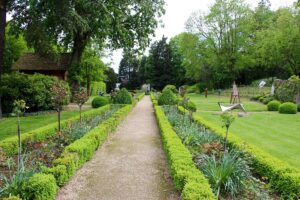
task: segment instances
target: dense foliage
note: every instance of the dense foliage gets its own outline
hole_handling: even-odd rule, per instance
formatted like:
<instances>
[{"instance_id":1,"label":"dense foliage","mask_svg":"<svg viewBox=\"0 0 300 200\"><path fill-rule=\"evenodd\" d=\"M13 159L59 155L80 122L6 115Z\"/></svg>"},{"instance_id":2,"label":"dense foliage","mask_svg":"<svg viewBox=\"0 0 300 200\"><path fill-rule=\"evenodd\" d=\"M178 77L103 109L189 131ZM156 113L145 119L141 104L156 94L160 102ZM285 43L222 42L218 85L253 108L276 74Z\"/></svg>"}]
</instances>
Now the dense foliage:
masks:
<instances>
[{"instance_id":1,"label":"dense foliage","mask_svg":"<svg viewBox=\"0 0 300 200\"><path fill-rule=\"evenodd\" d=\"M101 107L106 105L109 104L109 98L107 97L102 97L99 96L95 97L92 101L92 107L95 108Z\"/></svg>"},{"instance_id":2,"label":"dense foliage","mask_svg":"<svg viewBox=\"0 0 300 200\"><path fill-rule=\"evenodd\" d=\"M274 101L270 101L267 105L268 112L269 111L278 111L279 110L279 106L282 104L278 101L276 100L272 100Z\"/></svg>"},{"instance_id":3,"label":"dense foliage","mask_svg":"<svg viewBox=\"0 0 300 200\"><path fill-rule=\"evenodd\" d=\"M167 90L164 90L160 96L158 98L158 105L175 105L177 102L177 98L175 94L169 89L165 89Z\"/></svg>"},{"instance_id":4,"label":"dense foliage","mask_svg":"<svg viewBox=\"0 0 300 200\"><path fill-rule=\"evenodd\" d=\"M131 104L132 102L132 96L128 91L127 89L123 88L116 94L116 95L114 99L114 103L119 104Z\"/></svg>"},{"instance_id":5,"label":"dense foliage","mask_svg":"<svg viewBox=\"0 0 300 200\"><path fill-rule=\"evenodd\" d=\"M3 84L1 88L3 96L2 98L3 108L4 113L8 113L12 112L13 104L14 100L21 99L25 100L29 108L28 111L33 111L50 110L54 108L51 102L51 89L54 83L58 81L57 77L48 76L39 74L29 75L21 73L14 73L10 74L5 74L2 78L2 82ZM59 82L64 85L64 86L69 92L69 88L67 83L63 81Z\"/></svg>"},{"instance_id":6,"label":"dense foliage","mask_svg":"<svg viewBox=\"0 0 300 200\"><path fill-rule=\"evenodd\" d=\"M287 102L282 104L279 106L279 113L286 114L296 114L297 112L297 105L291 102Z\"/></svg>"}]
</instances>

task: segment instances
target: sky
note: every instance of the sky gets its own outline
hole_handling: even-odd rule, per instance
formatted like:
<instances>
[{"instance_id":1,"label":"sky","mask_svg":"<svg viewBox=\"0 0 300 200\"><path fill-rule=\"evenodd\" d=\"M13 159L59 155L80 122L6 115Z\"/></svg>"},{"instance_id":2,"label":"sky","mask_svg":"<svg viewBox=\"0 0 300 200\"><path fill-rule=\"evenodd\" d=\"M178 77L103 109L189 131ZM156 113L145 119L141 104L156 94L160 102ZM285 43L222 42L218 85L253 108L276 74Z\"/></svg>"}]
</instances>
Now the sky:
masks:
<instances>
[{"instance_id":1,"label":"sky","mask_svg":"<svg viewBox=\"0 0 300 200\"><path fill-rule=\"evenodd\" d=\"M200 10L206 12L208 11L210 6L216 1L214 0L165 0L166 3L165 8L166 12L164 16L162 17L162 21L164 25L163 27L158 27L155 32L155 37L152 37L152 42L156 40L160 40L163 35L169 38L173 37L180 33L185 31L184 25L189 16L194 12ZM111 63L111 67L118 73L118 68L120 61L122 58L122 50L117 50L112 52L111 56L102 59L106 63ZM272 9L276 9L280 7L291 6L296 0L270 0ZM251 7L255 8L260 0L245 0ZM10 19L10 16L7 18Z\"/></svg>"},{"instance_id":2,"label":"sky","mask_svg":"<svg viewBox=\"0 0 300 200\"><path fill-rule=\"evenodd\" d=\"M169 38L173 37L180 33L185 31L184 25L189 16L194 12L200 10L205 12L209 10L209 8L216 0L165 0L166 4L165 8L166 12L162 19L164 26L163 28L160 27L155 30L155 36L151 41L160 40L163 35ZM120 61L122 58L122 50L118 50L113 52L112 56L104 59L102 59L106 62L112 62L111 67L118 73L118 68ZM276 9L280 7L284 7L292 5L295 0L270 0L272 9ZM251 7L256 7L260 0L245 0Z\"/></svg>"}]
</instances>

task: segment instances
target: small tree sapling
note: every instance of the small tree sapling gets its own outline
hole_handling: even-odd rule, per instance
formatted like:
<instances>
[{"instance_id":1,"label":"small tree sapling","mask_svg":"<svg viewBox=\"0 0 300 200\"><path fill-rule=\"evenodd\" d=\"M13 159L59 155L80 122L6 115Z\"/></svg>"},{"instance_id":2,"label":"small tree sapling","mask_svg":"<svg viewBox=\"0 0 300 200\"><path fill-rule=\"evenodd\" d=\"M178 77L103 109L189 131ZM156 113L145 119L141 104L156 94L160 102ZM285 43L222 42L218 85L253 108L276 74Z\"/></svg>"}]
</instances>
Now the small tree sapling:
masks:
<instances>
[{"instance_id":1,"label":"small tree sapling","mask_svg":"<svg viewBox=\"0 0 300 200\"><path fill-rule=\"evenodd\" d=\"M67 101L68 103L69 95L68 91L64 86L64 85L59 82L57 82L53 84L52 89L52 103L55 109L57 110L58 114L58 131L60 131L60 116L63 105L65 105Z\"/></svg>"},{"instance_id":2,"label":"small tree sapling","mask_svg":"<svg viewBox=\"0 0 300 200\"><path fill-rule=\"evenodd\" d=\"M21 161L21 152L22 154L21 147L21 137L20 120L20 115L25 112L26 109L28 109L28 106L26 106L26 102L23 100L15 100L13 104L14 108L13 109L13 115L16 115L17 117L17 126L18 142L18 169L19 169Z\"/></svg>"},{"instance_id":3,"label":"small tree sapling","mask_svg":"<svg viewBox=\"0 0 300 200\"><path fill-rule=\"evenodd\" d=\"M73 98L74 102L79 106L80 114L80 122L82 122L82 108L83 104L87 101L89 97L88 98L87 90L84 88L80 88L74 93Z\"/></svg>"},{"instance_id":4,"label":"small tree sapling","mask_svg":"<svg viewBox=\"0 0 300 200\"><path fill-rule=\"evenodd\" d=\"M229 129L233 122L234 122L235 118L235 117L232 113L226 112L224 112L221 116L222 121L223 125L223 127L226 127L226 134L224 144L224 151L226 154L227 150L227 141Z\"/></svg>"}]
</instances>

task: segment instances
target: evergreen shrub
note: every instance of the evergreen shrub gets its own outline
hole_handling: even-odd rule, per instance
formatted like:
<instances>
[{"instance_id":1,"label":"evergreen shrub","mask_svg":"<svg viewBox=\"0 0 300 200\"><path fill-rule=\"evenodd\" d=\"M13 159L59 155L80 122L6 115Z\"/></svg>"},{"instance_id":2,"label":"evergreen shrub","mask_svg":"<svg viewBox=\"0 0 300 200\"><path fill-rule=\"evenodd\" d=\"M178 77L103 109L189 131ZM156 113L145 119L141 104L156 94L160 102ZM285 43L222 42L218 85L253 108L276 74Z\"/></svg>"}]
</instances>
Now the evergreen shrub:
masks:
<instances>
[{"instance_id":1,"label":"evergreen shrub","mask_svg":"<svg viewBox=\"0 0 300 200\"><path fill-rule=\"evenodd\" d=\"M279 113L286 114L296 114L297 112L297 105L291 102L287 102L282 104L281 104L279 108Z\"/></svg>"},{"instance_id":2,"label":"evergreen shrub","mask_svg":"<svg viewBox=\"0 0 300 200\"><path fill-rule=\"evenodd\" d=\"M281 104L279 101L275 100L271 101L267 104L268 111L278 111L279 109L279 107Z\"/></svg>"}]
</instances>

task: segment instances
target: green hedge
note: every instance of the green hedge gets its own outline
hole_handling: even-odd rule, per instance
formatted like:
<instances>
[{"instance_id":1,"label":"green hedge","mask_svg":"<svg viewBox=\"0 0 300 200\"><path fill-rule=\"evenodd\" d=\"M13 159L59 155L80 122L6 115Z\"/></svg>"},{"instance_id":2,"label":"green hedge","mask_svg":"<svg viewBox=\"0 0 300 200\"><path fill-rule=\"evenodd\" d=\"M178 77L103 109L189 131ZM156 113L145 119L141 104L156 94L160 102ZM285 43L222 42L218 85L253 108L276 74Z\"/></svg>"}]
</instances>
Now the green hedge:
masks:
<instances>
[{"instance_id":1,"label":"green hedge","mask_svg":"<svg viewBox=\"0 0 300 200\"><path fill-rule=\"evenodd\" d=\"M77 169L83 165L86 161L90 160L99 146L103 144L103 143L107 138L109 133L113 131L117 127L121 120L125 118L132 108L132 105L126 105L117 111L108 119L84 135L81 139L77 140L65 148L65 149L60 158L54 160L54 167L47 169L42 170L45 173L52 174L56 179L56 185L62 186L73 176Z\"/></svg>"},{"instance_id":2,"label":"green hedge","mask_svg":"<svg viewBox=\"0 0 300 200\"><path fill-rule=\"evenodd\" d=\"M270 101L267 105L268 112L269 111L278 111L279 107L281 104L282 103L276 100L272 100L274 101Z\"/></svg>"},{"instance_id":3,"label":"green hedge","mask_svg":"<svg viewBox=\"0 0 300 200\"><path fill-rule=\"evenodd\" d=\"M153 92L151 92L150 95L151 100L154 106L158 105L158 103Z\"/></svg>"},{"instance_id":4,"label":"green hedge","mask_svg":"<svg viewBox=\"0 0 300 200\"><path fill-rule=\"evenodd\" d=\"M55 198L58 188L56 184L56 181L53 175L40 173L37 173L30 178L26 185L24 189L24 194L21 194L27 197L27 199L34 200L52 200Z\"/></svg>"},{"instance_id":5,"label":"green hedge","mask_svg":"<svg viewBox=\"0 0 300 200\"><path fill-rule=\"evenodd\" d=\"M189 200L216 199L216 198L211 189L208 181L200 171L196 167L192 159L192 156L189 151L182 143L180 139L174 131L172 127L160 106L155 106L155 112L158 123L162 137L164 149L165 150L170 168L171 175L173 178L176 189L181 192L181 196L183 200Z\"/></svg>"},{"instance_id":6,"label":"green hedge","mask_svg":"<svg viewBox=\"0 0 300 200\"><path fill-rule=\"evenodd\" d=\"M228 141L233 147L241 150L247 153L252 159L252 166L259 175L267 178L271 187L281 194L284 198L288 198L295 199L300 196L300 171L286 163L274 157L262 150L247 143L233 134L229 133L228 136ZM195 121L209 129L213 132L220 136L224 137L226 133L224 129L218 125L206 120L200 116L193 116L194 121ZM183 113L185 109L181 107L180 109Z\"/></svg>"},{"instance_id":7,"label":"green hedge","mask_svg":"<svg viewBox=\"0 0 300 200\"><path fill-rule=\"evenodd\" d=\"M57 126L57 122L55 122L29 132L21 134L21 138L22 144L26 144L28 141L32 142L39 141L43 141L52 136L56 134ZM14 136L1 141L0 142L0 148L7 156L11 156L17 154L18 152L18 137ZM92 117L97 115L110 109L110 105L108 105L103 107L86 111L83 113L83 117ZM80 120L79 113L77 114L79 115L72 117L72 118L61 121L61 128L67 127L70 123L78 122Z\"/></svg>"},{"instance_id":8,"label":"green hedge","mask_svg":"<svg viewBox=\"0 0 300 200\"><path fill-rule=\"evenodd\" d=\"M284 114L296 114L297 112L297 105L291 102L287 102L282 104L279 106L279 113Z\"/></svg>"},{"instance_id":9,"label":"green hedge","mask_svg":"<svg viewBox=\"0 0 300 200\"><path fill-rule=\"evenodd\" d=\"M91 104L93 108L98 108L106 105L110 103L110 97L108 96L97 96L93 99Z\"/></svg>"}]
</instances>

